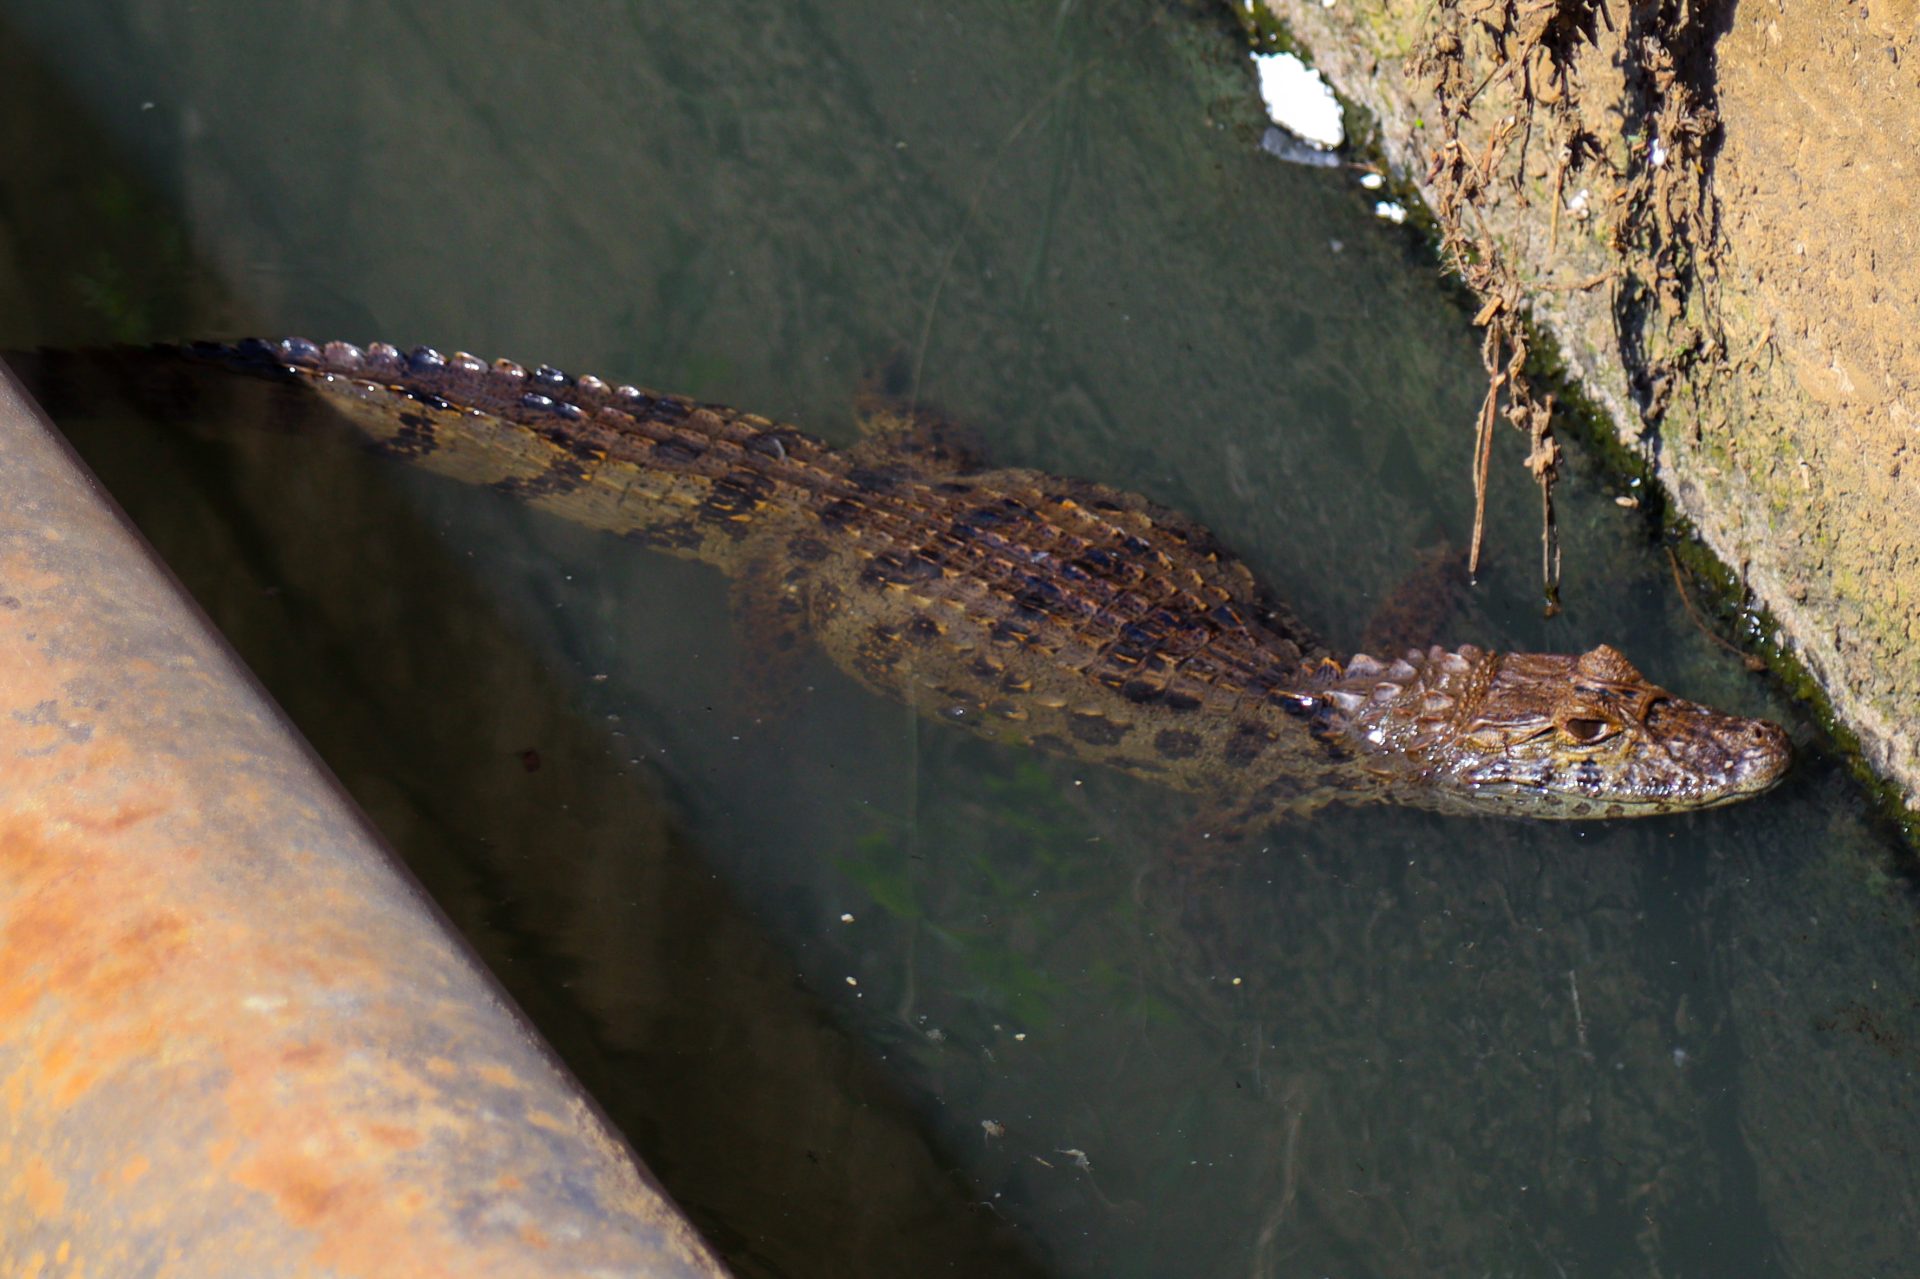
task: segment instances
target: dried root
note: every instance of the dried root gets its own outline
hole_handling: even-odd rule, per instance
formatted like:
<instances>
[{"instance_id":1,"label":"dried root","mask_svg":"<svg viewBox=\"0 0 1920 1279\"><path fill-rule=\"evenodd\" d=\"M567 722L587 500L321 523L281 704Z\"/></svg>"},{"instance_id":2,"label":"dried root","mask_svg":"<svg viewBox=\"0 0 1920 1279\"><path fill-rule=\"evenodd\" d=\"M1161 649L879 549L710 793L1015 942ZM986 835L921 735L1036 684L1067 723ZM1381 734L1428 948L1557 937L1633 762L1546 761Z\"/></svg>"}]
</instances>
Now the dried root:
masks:
<instances>
[{"instance_id":1,"label":"dried root","mask_svg":"<svg viewBox=\"0 0 1920 1279\"><path fill-rule=\"evenodd\" d=\"M1526 203L1527 154L1536 144L1546 147L1544 172L1553 202L1548 238L1549 258L1557 249L1565 193L1574 179L1597 167L1614 196L1602 209L1611 245L1652 265L1645 281L1628 268L1610 270L1562 288L1613 286L1618 333L1630 366L1642 370L1638 395L1644 420L1657 424L1676 365L1718 348L1697 326L1689 299L1705 278L1715 220L1707 179L1718 127L1705 72L1712 38L1697 0L1622 0L1628 128L1633 130L1622 170L1583 122L1576 62L1579 47L1617 29L1604 0L1437 0L1427 47L1410 69L1429 81L1437 109L1438 141L1425 174L1447 264L1483 302L1473 322L1481 331L1487 390L1479 415L1473 462L1475 517L1468 563L1477 572L1483 548L1486 498L1497 421L1504 416L1529 442L1524 464L1542 493L1541 574L1549 612L1555 612L1560 562L1551 495L1562 455L1553 437L1553 397L1538 391L1528 373L1527 292L1510 256L1486 228L1480 210L1504 196ZM1645 352L1648 319L1662 320L1665 336L1657 358ZM1469 129L1478 111L1492 122Z\"/></svg>"}]
</instances>

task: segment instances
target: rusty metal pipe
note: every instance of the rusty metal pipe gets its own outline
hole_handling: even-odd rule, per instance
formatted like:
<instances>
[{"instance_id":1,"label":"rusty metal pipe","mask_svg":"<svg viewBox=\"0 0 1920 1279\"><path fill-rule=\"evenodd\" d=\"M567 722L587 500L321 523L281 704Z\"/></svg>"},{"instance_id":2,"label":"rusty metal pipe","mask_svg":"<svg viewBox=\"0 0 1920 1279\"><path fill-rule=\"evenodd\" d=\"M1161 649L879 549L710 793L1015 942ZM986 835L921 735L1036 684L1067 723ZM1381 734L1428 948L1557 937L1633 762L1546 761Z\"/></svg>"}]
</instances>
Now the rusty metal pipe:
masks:
<instances>
[{"instance_id":1,"label":"rusty metal pipe","mask_svg":"<svg viewBox=\"0 0 1920 1279\"><path fill-rule=\"evenodd\" d=\"M112 506L11 376L0 367L0 1274L242 1277L720 1276L722 1268Z\"/></svg>"}]
</instances>

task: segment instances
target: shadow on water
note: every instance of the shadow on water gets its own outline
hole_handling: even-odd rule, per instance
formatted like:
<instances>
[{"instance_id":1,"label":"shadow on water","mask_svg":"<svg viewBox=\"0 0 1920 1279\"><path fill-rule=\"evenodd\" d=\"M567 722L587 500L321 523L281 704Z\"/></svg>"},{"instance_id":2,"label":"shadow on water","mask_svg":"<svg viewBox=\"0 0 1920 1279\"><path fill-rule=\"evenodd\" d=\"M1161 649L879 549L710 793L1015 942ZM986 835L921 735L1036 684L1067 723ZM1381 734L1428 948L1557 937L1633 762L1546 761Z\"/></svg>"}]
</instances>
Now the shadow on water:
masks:
<instances>
[{"instance_id":1,"label":"shadow on water","mask_svg":"<svg viewBox=\"0 0 1920 1279\"><path fill-rule=\"evenodd\" d=\"M1192 868L1193 813L1148 787L921 724L816 664L795 688L756 689L724 582L479 494L377 463L314 435L248 428L276 414L247 387L220 387L158 420L72 403L62 424L291 714L740 1274L1893 1274L1917 1224L1911 1077L1920 1053L1913 901L1855 789L1815 752L1778 795L1719 813L1609 827L1496 823L1364 809L1278 826L1217 868ZM315 5L215 19L180 3L4 5L0 343L13 346L257 330L454 344L679 389L800 421L842 441L867 371L904 363L925 399L980 430L995 458L1131 487L1202 517L1339 646L1423 545L1466 526L1464 435L1477 399L1473 344L1419 255L1339 173L1287 169L1263 156L1245 61L1210 10L1160 5L838 4L499 7L450 25L409 6ZM1563 486L1568 611L1548 623L1531 600L1532 495L1516 475L1492 518L1515 567L1476 588L1450 634L1488 644L1569 649L1608 639L1683 694L1792 722L1794 713L1692 632L1654 538L1587 472Z\"/></svg>"}]
</instances>

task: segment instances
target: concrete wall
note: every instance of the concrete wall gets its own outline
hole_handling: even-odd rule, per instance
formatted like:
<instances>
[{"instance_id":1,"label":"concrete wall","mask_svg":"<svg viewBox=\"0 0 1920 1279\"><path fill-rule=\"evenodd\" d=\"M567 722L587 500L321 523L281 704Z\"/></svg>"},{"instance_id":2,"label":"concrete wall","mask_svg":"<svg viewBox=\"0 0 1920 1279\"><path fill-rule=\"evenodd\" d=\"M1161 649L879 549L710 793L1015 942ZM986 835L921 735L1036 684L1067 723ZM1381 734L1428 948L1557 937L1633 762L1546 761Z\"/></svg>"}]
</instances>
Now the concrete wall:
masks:
<instances>
[{"instance_id":1,"label":"concrete wall","mask_svg":"<svg viewBox=\"0 0 1920 1279\"><path fill-rule=\"evenodd\" d=\"M1829 697L1835 718L1910 809L1920 806L1920 0L1872 0L1840 6L1488 0L1433 4L1409 0L1263 0L1341 92L1376 115L1387 155L1455 233L1491 248L1585 390L1610 418L1621 442L1651 463L1672 503L1778 624L1779 642Z\"/></svg>"}]
</instances>

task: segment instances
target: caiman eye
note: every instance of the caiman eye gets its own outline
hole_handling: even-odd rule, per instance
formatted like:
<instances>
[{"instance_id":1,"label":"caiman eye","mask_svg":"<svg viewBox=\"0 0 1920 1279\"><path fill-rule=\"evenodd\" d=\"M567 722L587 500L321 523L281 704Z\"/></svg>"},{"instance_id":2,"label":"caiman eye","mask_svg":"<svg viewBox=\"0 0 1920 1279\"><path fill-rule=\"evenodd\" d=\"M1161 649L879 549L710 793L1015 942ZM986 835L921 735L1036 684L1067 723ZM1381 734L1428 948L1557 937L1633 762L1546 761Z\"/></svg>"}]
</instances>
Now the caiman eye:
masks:
<instances>
[{"instance_id":1,"label":"caiman eye","mask_svg":"<svg viewBox=\"0 0 1920 1279\"><path fill-rule=\"evenodd\" d=\"M1561 731L1574 742L1583 745L1595 744L1615 734L1618 730L1611 722L1602 719L1586 718L1572 718L1560 723Z\"/></svg>"}]
</instances>

